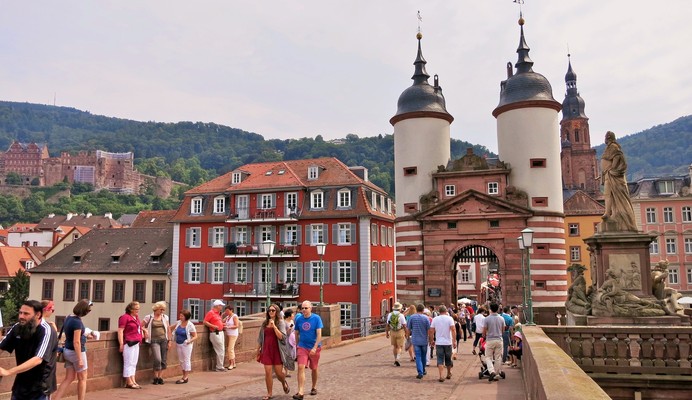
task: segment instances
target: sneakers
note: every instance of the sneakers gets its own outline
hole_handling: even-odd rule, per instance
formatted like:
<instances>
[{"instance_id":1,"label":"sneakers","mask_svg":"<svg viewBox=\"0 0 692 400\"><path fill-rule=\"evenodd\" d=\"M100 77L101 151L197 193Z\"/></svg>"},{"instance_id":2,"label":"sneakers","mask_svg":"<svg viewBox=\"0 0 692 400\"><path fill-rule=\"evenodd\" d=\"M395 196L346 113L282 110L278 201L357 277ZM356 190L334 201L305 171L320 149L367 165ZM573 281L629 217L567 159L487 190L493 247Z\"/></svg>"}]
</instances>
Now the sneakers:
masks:
<instances>
[{"instance_id":1,"label":"sneakers","mask_svg":"<svg viewBox=\"0 0 692 400\"><path fill-rule=\"evenodd\" d=\"M394 365L398 367L400 366L400 364L398 360L395 360Z\"/></svg>"},{"instance_id":2,"label":"sneakers","mask_svg":"<svg viewBox=\"0 0 692 400\"><path fill-rule=\"evenodd\" d=\"M494 372L490 373L490 375L488 379L489 382L493 382L491 381L495 380L496 374L497 373Z\"/></svg>"},{"instance_id":3,"label":"sneakers","mask_svg":"<svg viewBox=\"0 0 692 400\"><path fill-rule=\"evenodd\" d=\"M476 349L475 347L472 351L473 356L474 355L477 355Z\"/></svg>"},{"instance_id":4,"label":"sneakers","mask_svg":"<svg viewBox=\"0 0 692 400\"><path fill-rule=\"evenodd\" d=\"M423 377L423 375L422 374L418 374L416 377L416 379L422 379Z\"/></svg>"}]
</instances>

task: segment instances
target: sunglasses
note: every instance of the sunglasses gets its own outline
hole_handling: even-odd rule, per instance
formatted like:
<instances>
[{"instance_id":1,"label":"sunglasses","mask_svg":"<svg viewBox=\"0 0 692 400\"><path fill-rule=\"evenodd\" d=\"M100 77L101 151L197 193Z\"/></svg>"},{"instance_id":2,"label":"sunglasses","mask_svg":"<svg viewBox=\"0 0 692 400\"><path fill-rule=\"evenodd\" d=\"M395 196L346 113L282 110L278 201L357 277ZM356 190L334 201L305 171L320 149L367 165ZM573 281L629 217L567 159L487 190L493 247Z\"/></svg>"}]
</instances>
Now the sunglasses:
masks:
<instances>
[{"instance_id":1,"label":"sunglasses","mask_svg":"<svg viewBox=\"0 0 692 400\"><path fill-rule=\"evenodd\" d=\"M269 312L276 312L276 309L269 309Z\"/></svg>"},{"instance_id":2,"label":"sunglasses","mask_svg":"<svg viewBox=\"0 0 692 400\"><path fill-rule=\"evenodd\" d=\"M304 310L308 310L311 308L309 307L303 307L300 309Z\"/></svg>"}]
</instances>

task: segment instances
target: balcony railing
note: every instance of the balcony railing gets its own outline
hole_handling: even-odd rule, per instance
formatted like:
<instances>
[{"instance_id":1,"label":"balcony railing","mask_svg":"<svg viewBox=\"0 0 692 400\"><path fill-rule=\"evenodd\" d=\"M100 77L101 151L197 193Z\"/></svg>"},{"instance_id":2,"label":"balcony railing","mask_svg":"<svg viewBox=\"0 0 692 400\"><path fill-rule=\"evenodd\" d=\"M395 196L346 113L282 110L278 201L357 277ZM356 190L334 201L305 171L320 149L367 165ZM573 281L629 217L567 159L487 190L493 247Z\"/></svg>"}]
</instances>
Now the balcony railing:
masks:
<instances>
[{"instance_id":1,"label":"balcony railing","mask_svg":"<svg viewBox=\"0 0 692 400\"><path fill-rule=\"evenodd\" d=\"M226 258L266 258L268 255L260 253L261 246L257 244L249 244L227 243L225 246L225 254ZM299 258L299 245L290 243L277 243L274 249L274 252L271 256L271 258Z\"/></svg>"},{"instance_id":2,"label":"balcony railing","mask_svg":"<svg viewBox=\"0 0 692 400\"><path fill-rule=\"evenodd\" d=\"M349 327L342 327L341 332L341 340L349 340L361 337L364 337L380 333L385 332L386 319L386 315L384 316L377 316L351 319L346 321Z\"/></svg>"},{"instance_id":3,"label":"balcony railing","mask_svg":"<svg viewBox=\"0 0 692 400\"><path fill-rule=\"evenodd\" d=\"M228 218L227 222L231 223L242 222L253 222L257 221L261 222L266 221L293 221L297 220L300 213L300 209L274 208L242 207L234 207L229 210Z\"/></svg>"},{"instance_id":4,"label":"balcony railing","mask_svg":"<svg viewBox=\"0 0 692 400\"><path fill-rule=\"evenodd\" d=\"M266 298L267 292L267 284L262 282L254 282L252 283L228 283L224 284L224 297L229 298ZM272 284L270 288L270 296L273 298L298 298L300 293L299 284L293 283L280 283L278 284Z\"/></svg>"}]
</instances>

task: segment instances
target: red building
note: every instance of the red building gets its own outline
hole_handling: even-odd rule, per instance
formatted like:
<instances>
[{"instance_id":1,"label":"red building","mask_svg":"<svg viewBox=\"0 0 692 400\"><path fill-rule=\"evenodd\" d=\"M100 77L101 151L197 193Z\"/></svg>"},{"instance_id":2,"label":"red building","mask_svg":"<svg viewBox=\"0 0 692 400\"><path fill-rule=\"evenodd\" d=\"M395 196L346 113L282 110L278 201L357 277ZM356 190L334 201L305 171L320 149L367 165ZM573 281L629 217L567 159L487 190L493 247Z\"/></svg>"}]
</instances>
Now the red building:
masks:
<instances>
[{"instance_id":1,"label":"red building","mask_svg":"<svg viewBox=\"0 0 692 400\"><path fill-rule=\"evenodd\" d=\"M3 178L2 183L6 183L6 175L12 172L16 173L22 177L22 183L29 185L34 178L43 179L43 173L42 164L49 156L46 144L26 143L21 143L15 140L5 153L0 153L0 174Z\"/></svg>"},{"instance_id":2,"label":"red building","mask_svg":"<svg viewBox=\"0 0 692 400\"><path fill-rule=\"evenodd\" d=\"M268 288L271 301L292 307L304 300L320 303L320 270L323 277L322 286L325 303L341 305L342 326L351 318L381 315L383 310L390 309L395 297L394 266L394 213L392 199L380 188L368 181L367 170L362 167L348 167L335 158L248 164L186 192L183 202L172 221L175 225L172 284L172 315L182 308L191 310L194 320L201 318L213 299L232 301L239 315L264 311ZM262 242L275 241L273 253L268 257L262 250ZM326 243L324 255L319 257L317 243Z\"/></svg>"}]
</instances>

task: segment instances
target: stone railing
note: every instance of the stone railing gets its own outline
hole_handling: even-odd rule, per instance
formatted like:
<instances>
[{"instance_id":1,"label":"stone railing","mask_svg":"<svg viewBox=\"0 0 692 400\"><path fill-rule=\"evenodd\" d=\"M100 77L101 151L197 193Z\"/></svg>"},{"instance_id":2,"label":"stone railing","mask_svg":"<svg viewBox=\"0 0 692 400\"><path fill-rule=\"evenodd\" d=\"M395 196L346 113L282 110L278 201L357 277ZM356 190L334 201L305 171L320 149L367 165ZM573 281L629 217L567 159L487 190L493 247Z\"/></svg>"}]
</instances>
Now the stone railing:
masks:
<instances>
[{"instance_id":1,"label":"stone railing","mask_svg":"<svg viewBox=\"0 0 692 400\"><path fill-rule=\"evenodd\" d=\"M687 326L542 326L543 331L590 376L614 398L634 398L637 392L641 392L643 398L689 398L689 391L692 386L692 354L691 350L692 328ZM665 397L657 396L655 392L666 392Z\"/></svg>"},{"instance_id":2,"label":"stone railing","mask_svg":"<svg viewBox=\"0 0 692 400\"><path fill-rule=\"evenodd\" d=\"M88 392L123 386L122 375L123 364L117 337L117 332L101 332L100 341L89 340L86 345L88 369L87 375L88 381L87 388ZM251 316L241 317L244 329L236 344L235 351L237 363L254 359L257 346L258 335L264 316L259 313ZM210 371L215 358L209 340L209 332L204 325L196 325L198 338L194 343L192 358L192 371ZM325 327L323 334L323 346L327 348L341 342L341 335L339 323L339 308L336 304L322 307L316 307L314 311L322 316ZM153 363L148 344L141 344L137 370L137 381L144 382L154 377L152 369ZM181 375L175 343L168 352L167 361L168 368L163 373L164 379ZM0 400L9 399L14 377L10 377L0 380ZM4 352L0 353L0 368L10 368L16 365L14 355ZM63 364L58 364L57 369L57 376L58 384L64 379L65 369ZM76 379L68 392L68 396L76 395Z\"/></svg>"},{"instance_id":3,"label":"stone railing","mask_svg":"<svg viewBox=\"0 0 692 400\"><path fill-rule=\"evenodd\" d=\"M540 327L523 326L524 337L522 363L522 369L525 386L526 399L533 400L557 399L562 400L601 400L610 399L609 395L575 363Z\"/></svg>"}]
</instances>

